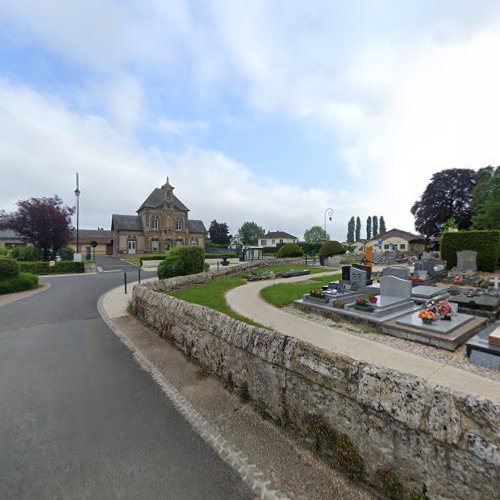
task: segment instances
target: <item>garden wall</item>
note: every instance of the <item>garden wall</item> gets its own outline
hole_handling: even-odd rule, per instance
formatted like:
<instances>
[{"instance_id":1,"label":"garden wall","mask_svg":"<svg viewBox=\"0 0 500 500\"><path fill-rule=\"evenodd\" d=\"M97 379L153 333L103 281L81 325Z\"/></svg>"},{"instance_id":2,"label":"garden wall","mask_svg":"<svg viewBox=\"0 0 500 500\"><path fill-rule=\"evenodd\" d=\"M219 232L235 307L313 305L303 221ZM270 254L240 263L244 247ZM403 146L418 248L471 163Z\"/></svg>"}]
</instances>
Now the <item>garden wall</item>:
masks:
<instances>
[{"instance_id":1,"label":"garden wall","mask_svg":"<svg viewBox=\"0 0 500 500\"><path fill-rule=\"evenodd\" d=\"M256 328L205 307L187 303L160 292L213 279L215 272L194 275L135 286L133 293L134 310L139 318L215 374L237 389L246 386L252 400L279 423L285 423L310 438L312 443L324 456L375 486L391 498L427 498L423 496L410 496L426 491L429 498L468 499L495 498L500 490L500 405L484 399L453 392L446 388L427 385L423 379L356 361L348 357L317 348L303 341L269 330ZM218 275L234 274L238 268L219 270Z\"/></svg>"}]
</instances>

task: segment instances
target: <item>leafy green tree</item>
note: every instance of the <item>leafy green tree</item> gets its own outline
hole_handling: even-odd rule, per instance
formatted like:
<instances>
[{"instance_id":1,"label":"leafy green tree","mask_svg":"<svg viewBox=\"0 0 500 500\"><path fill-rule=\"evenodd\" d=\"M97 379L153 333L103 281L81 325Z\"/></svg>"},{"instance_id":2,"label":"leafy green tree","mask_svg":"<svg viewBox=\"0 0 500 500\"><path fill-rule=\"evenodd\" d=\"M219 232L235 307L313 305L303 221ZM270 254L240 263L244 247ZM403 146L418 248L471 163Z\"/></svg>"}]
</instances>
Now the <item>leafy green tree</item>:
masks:
<instances>
[{"instance_id":1,"label":"leafy green tree","mask_svg":"<svg viewBox=\"0 0 500 500\"><path fill-rule=\"evenodd\" d=\"M460 230L468 229L471 224L471 215L470 206L472 198L472 193L476 183L476 172L471 169L448 169L434 174L431 179L420 199L414 203L411 212L415 218L415 226L418 232L429 237L440 235L444 224L450 217L455 219Z\"/></svg>"},{"instance_id":2,"label":"leafy green tree","mask_svg":"<svg viewBox=\"0 0 500 500\"><path fill-rule=\"evenodd\" d=\"M372 219L373 229L373 236L374 238L380 234L379 232L378 221L378 216L374 215Z\"/></svg>"},{"instance_id":3,"label":"leafy green tree","mask_svg":"<svg viewBox=\"0 0 500 500\"><path fill-rule=\"evenodd\" d=\"M443 224L442 231L443 233L448 231L451 229L457 229L458 227L456 220L454 218L450 218Z\"/></svg>"},{"instance_id":4,"label":"leafy green tree","mask_svg":"<svg viewBox=\"0 0 500 500\"><path fill-rule=\"evenodd\" d=\"M361 236L361 221L359 215L356 219L355 237L356 241L359 241Z\"/></svg>"},{"instance_id":5,"label":"leafy green tree","mask_svg":"<svg viewBox=\"0 0 500 500\"><path fill-rule=\"evenodd\" d=\"M15 231L26 241L31 243L43 252L44 259L55 258L58 250L67 244L72 234L71 217L75 209L64 205L61 199L56 195L51 198L35 198L17 201L18 211L8 214L3 211L0 215L0 229L10 229Z\"/></svg>"},{"instance_id":6,"label":"leafy green tree","mask_svg":"<svg viewBox=\"0 0 500 500\"><path fill-rule=\"evenodd\" d=\"M472 197L470 205L470 210L472 215L476 215L483 212L483 207L486 200L487 199L491 189L491 181L494 176L500 170L500 166L495 169L492 165L478 170L475 177L476 183L472 192Z\"/></svg>"},{"instance_id":7,"label":"leafy green tree","mask_svg":"<svg viewBox=\"0 0 500 500\"><path fill-rule=\"evenodd\" d=\"M258 243L258 239L265 235L265 230L256 223L252 221L243 223L238 232L241 242L245 245L255 245Z\"/></svg>"},{"instance_id":8,"label":"leafy green tree","mask_svg":"<svg viewBox=\"0 0 500 500\"><path fill-rule=\"evenodd\" d=\"M308 243L320 243L329 239L330 235L322 228L319 226L313 226L304 232L304 241Z\"/></svg>"},{"instance_id":9,"label":"leafy green tree","mask_svg":"<svg viewBox=\"0 0 500 500\"><path fill-rule=\"evenodd\" d=\"M228 245L230 243L229 230L228 225L224 222L219 224L215 219L210 224L209 231L208 229L210 239L212 243L224 245Z\"/></svg>"},{"instance_id":10,"label":"leafy green tree","mask_svg":"<svg viewBox=\"0 0 500 500\"><path fill-rule=\"evenodd\" d=\"M500 229L500 169L497 167L497 171L491 182L489 193L482 206L482 210L480 213L473 217L474 226L481 229Z\"/></svg>"},{"instance_id":11,"label":"leafy green tree","mask_svg":"<svg viewBox=\"0 0 500 500\"><path fill-rule=\"evenodd\" d=\"M354 243L355 221L354 216L349 220L348 224L347 235L347 240L345 240L349 243Z\"/></svg>"},{"instance_id":12,"label":"leafy green tree","mask_svg":"<svg viewBox=\"0 0 500 500\"><path fill-rule=\"evenodd\" d=\"M371 240L372 238L372 220L371 216L368 216L366 224L366 230L367 240Z\"/></svg>"},{"instance_id":13,"label":"leafy green tree","mask_svg":"<svg viewBox=\"0 0 500 500\"><path fill-rule=\"evenodd\" d=\"M379 230L379 234L383 234L387 231L385 221L384 216L381 216L379 222L380 225Z\"/></svg>"}]
</instances>

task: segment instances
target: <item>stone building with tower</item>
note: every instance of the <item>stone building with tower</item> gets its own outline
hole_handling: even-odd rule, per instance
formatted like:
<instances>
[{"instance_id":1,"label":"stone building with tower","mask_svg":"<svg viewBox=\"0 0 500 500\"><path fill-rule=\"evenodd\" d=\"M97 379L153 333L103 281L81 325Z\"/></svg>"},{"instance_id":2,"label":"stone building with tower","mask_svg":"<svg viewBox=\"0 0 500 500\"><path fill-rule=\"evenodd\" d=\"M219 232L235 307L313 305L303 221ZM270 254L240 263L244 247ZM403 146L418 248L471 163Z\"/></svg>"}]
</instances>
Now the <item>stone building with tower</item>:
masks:
<instances>
[{"instance_id":1,"label":"stone building with tower","mask_svg":"<svg viewBox=\"0 0 500 500\"><path fill-rule=\"evenodd\" d=\"M113 255L128 254L163 253L176 245L197 245L204 246L206 228L201 220L190 220L188 216L189 209L173 194L174 188L167 177L166 183L160 188L155 188L139 208L136 215L126 215L112 214L111 230L113 234Z\"/></svg>"}]
</instances>

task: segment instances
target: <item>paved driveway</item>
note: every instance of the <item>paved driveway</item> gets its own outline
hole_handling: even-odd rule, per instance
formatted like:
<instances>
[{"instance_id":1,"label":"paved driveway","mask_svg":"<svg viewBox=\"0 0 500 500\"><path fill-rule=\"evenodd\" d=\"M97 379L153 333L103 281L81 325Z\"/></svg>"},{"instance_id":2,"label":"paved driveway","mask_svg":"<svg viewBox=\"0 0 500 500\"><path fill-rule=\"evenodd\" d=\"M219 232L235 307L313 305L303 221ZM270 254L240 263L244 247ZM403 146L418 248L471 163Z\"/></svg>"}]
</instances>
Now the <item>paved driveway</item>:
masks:
<instances>
[{"instance_id":1,"label":"paved driveway","mask_svg":"<svg viewBox=\"0 0 500 500\"><path fill-rule=\"evenodd\" d=\"M46 278L52 286L48 291L0 307L0 499L115 498L235 499L252 497L238 477L186 423L147 374L136 364L127 348L116 338L99 316L96 307L98 297L105 291L121 283L122 275L117 273Z\"/></svg>"}]
</instances>

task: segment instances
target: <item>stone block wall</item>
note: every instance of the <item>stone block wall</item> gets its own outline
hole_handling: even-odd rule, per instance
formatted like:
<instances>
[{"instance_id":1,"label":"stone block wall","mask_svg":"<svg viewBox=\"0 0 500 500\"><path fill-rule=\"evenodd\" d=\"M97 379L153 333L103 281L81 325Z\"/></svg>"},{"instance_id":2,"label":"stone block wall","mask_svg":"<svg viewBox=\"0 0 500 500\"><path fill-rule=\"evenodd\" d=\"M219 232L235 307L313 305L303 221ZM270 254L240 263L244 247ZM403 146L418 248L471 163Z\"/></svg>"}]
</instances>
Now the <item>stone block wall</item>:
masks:
<instances>
[{"instance_id":1,"label":"stone block wall","mask_svg":"<svg viewBox=\"0 0 500 500\"><path fill-rule=\"evenodd\" d=\"M392 498L414 498L412 494L425 491L429 498L458 499L496 499L500 490L500 405L491 401L429 385L421 378L356 361L346 356L323 350L298 339L242 323L214 310L181 301L162 292L213 279L215 273L202 273L198 275L175 278L134 287L133 298L135 312L139 318L215 374L226 380L231 379L238 388L247 384L251 399L271 416L309 436L314 446L328 458L373 485ZM218 276L241 272L241 268L219 270ZM254 267L254 263L245 264L247 269Z\"/></svg>"}]
</instances>

